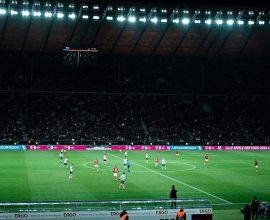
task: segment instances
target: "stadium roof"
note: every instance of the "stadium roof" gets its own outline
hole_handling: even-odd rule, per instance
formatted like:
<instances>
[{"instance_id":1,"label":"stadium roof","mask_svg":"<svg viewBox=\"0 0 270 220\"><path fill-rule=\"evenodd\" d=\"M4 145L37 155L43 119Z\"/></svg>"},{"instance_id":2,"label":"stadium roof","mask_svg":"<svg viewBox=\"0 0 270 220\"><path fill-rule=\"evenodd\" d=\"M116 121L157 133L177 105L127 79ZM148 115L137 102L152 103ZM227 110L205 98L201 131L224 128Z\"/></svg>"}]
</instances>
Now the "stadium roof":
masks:
<instances>
[{"instance_id":1,"label":"stadium roof","mask_svg":"<svg viewBox=\"0 0 270 220\"><path fill-rule=\"evenodd\" d=\"M89 3L85 1L46 1L8 0L0 0L0 51L42 52L59 53L64 47L77 48L96 48L103 54L158 56L260 56L270 55L270 7L263 1L247 1L243 2L239 1L198 1L193 0L171 1L146 1L115 1L97 1Z\"/></svg>"}]
</instances>

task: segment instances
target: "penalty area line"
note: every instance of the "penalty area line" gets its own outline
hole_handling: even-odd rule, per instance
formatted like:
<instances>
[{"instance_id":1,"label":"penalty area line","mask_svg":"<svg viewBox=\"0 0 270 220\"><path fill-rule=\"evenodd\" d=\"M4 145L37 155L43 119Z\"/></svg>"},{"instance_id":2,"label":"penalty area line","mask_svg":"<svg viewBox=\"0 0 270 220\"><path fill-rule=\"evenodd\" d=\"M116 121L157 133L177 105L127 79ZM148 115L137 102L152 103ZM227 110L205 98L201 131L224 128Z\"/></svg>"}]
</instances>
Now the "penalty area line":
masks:
<instances>
[{"instance_id":1,"label":"penalty area line","mask_svg":"<svg viewBox=\"0 0 270 220\"><path fill-rule=\"evenodd\" d=\"M143 166L134 162L133 164L134 164L140 167L157 174L161 176L171 180L175 182L179 183L185 186L198 191L205 194L220 200L228 204L234 204L230 202L229 201L214 195L205 191L195 187L183 182L173 178L161 173L151 169ZM121 157L116 156L112 154L110 154L111 156L122 159Z\"/></svg>"}]
</instances>

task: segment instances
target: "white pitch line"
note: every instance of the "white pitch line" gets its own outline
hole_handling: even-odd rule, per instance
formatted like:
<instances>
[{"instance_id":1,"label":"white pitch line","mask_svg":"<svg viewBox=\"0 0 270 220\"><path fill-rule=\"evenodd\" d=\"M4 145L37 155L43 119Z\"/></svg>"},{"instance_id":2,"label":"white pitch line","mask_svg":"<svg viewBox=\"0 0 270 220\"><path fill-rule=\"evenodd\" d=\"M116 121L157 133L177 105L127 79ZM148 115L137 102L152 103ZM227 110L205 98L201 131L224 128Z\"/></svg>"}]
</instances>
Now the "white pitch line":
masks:
<instances>
[{"instance_id":1,"label":"white pitch line","mask_svg":"<svg viewBox=\"0 0 270 220\"><path fill-rule=\"evenodd\" d=\"M148 168L136 163L132 163L135 164L138 166L150 171L159 175L166 178L181 184L185 186L198 191L203 193L220 200L228 204L234 204L232 203L227 200L221 198L212 194L195 187L178 180L163 174L154 170ZM122 159L121 157L116 156L112 154L109 155L113 155L111 156Z\"/></svg>"}]
</instances>

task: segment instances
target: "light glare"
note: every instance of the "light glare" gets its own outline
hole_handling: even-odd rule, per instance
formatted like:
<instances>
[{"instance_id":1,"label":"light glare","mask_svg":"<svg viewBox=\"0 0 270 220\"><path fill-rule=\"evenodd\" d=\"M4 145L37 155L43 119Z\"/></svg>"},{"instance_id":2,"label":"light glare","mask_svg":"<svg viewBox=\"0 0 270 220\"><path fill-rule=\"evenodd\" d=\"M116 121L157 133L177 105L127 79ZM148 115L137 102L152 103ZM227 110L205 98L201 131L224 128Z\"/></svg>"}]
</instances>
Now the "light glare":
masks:
<instances>
[{"instance_id":1,"label":"light glare","mask_svg":"<svg viewBox=\"0 0 270 220\"><path fill-rule=\"evenodd\" d=\"M227 25L233 25L234 24L234 20L230 19L228 20L227 21Z\"/></svg>"},{"instance_id":2,"label":"light glare","mask_svg":"<svg viewBox=\"0 0 270 220\"><path fill-rule=\"evenodd\" d=\"M161 19L161 23L167 23L167 19Z\"/></svg>"},{"instance_id":3,"label":"light glare","mask_svg":"<svg viewBox=\"0 0 270 220\"><path fill-rule=\"evenodd\" d=\"M142 22L146 22L146 18L144 17L142 18L140 18L139 21Z\"/></svg>"},{"instance_id":4,"label":"light glare","mask_svg":"<svg viewBox=\"0 0 270 220\"><path fill-rule=\"evenodd\" d=\"M45 12L44 16L45 14L45 17L52 17L52 13L50 12Z\"/></svg>"},{"instance_id":5,"label":"light glare","mask_svg":"<svg viewBox=\"0 0 270 220\"><path fill-rule=\"evenodd\" d=\"M187 18L183 18L182 21L183 24L186 25L190 23L190 20Z\"/></svg>"},{"instance_id":6,"label":"light glare","mask_svg":"<svg viewBox=\"0 0 270 220\"><path fill-rule=\"evenodd\" d=\"M207 19L206 21L205 19L205 23L209 25L213 22L212 21L211 19Z\"/></svg>"},{"instance_id":7,"label":"light glare","mask_svg":"<svg viewBox=\"0 0 270 220\"><path fill-rule=\"evenodd\" d=\"M22 12L22 16L29 16L30 14L30 12L26 10L23 10Z\"/></svg>"},{"instance_id":8,"label":"light glare","mask_svg":"<svg viewBox=\"0 0 270 220\"><path fill-rule=\"evenodd\" d=\"M117 21L123 22L124 20L125 22L125 18L123 16L119 16L118 18L117 16Z\"/></svg>"},{"instance_id":9,"label":"light glare","mask_svg":"<svg viewBox=\"0 0 270 220\"><path fill-rule=\"evenodd\" d=\"M151 19L152 24L153 23L157 23L158 21L159 20L155 17Z\"/></svg>"},{"instance_id":10,"label":"light glare","mask_svg":"<svg viewBox=\"0 0 270 220\"><path fill-rule=\"evenodd\" d=\"M244 23L244 21L243 20L239 20L237 21L238 25L243 25Z\"/></svg>"},{"instance_id":11,"label":"light glare","mask_svg":"<svg viewBox=\"0 0 270 220\"><path fill-rule=\"evenodd\" d=\"M218 25L222 25L223 24L223 20L219 19L217 20L216 21L217 26Z\"/></svg>"},{"instance_id":12,"label":"light glare","mask_svg":"<svg viewBox=\"0 0 270 220\"><path fill-rule=\"evenodd\" d=\"M74 19L76 18L76 15L73 13L72 13L68 15L69 18Z\"/></svg>"},{"instance_id":13,"label":"light glare","mask_svg":"<svg viewBox=\"0 0 270 220\"><path fill-rule=\"evenodd\" d=\"M62 12L58 12L57 14L57 18L61 18L60 19L64 17L64 14Z\"/></svg>"},{"instance_id":14,"label":"light glare","mask_svg":"<svg viewBox=\"0 0 270 220\"><path fill-rule=\"evenodd\" d=\"M179 19L177 18L178 19L173 19L173 23L177 23L178 24L179 23Z\"/></svg>"},{"instance_id":15,"label":"light glare","mask_svg":"<svg viewBox=\"0 0 270 220\"><path fill-rule=\"evenodd\" d=\"M132 16L131 15L128 19L128 21L132 23L136 22L136 17Z\"/></svg>"},{"instance_id":16,"label":"light glare","mask_svg":"<svg viewBox=\"0 0 270 220\"><path fill-rule=\"evenodd\" d=\"M6 14L6 9L0 9L0 15L2 15Z\"/></svg>"},{"instance_id":17,"label":"light glare","mask_svg":"<svg viewBox=\"0 0 270 220\"><path fill-rule=\"evenodd\" d=\"M34 17L40 17L41 16L41 12L39 11L34 11L33 14Z\"/></svg>"}]
</instances>

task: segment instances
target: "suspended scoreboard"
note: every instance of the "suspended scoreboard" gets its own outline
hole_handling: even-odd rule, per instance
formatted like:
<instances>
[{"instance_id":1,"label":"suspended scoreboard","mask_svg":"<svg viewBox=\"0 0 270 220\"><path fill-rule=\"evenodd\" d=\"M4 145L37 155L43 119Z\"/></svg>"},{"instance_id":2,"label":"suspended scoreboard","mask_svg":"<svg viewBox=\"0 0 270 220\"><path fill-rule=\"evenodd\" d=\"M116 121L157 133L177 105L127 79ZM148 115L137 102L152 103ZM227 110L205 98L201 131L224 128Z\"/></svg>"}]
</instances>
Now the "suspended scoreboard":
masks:
<instances>
[{"instance_id":1,"label":"suspended scoreboard","mask_svg":"<svg viewBox=\"0 0 270 220\"><path fill-rule=\"evenodd\" d=\"M90 66L97 65L98 63L98 51L96 48L80 49L72 49L68 47L67 46L64 50L63 48L63 63L64 65L77 66Z\"/></svg>"}]
</instances>

